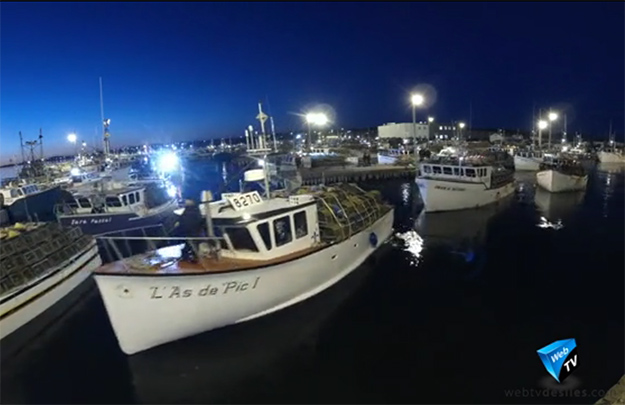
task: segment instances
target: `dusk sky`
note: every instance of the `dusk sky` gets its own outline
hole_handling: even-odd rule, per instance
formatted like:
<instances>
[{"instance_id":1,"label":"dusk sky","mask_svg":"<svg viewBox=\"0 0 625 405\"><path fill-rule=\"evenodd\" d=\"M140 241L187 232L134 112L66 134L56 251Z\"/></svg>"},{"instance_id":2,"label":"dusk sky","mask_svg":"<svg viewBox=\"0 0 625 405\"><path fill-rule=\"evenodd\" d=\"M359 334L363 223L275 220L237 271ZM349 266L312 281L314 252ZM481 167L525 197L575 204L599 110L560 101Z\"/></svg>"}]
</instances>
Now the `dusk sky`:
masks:
<instances>
[{"instance_id":1,"label":"dusk sky","mask_svg":"<svg viewBox=\"0 0 625 405\"><path fill-rule=\"evenodd\" d=\"M35 139L42 127L46 154L69 153L73 150L65 136L73 131L90 145L101 145L99 77L103 78L105 117L111 119L111 146L240 136L248 125L256 124L257 102L269 100L265 110L273 114L277 132L305 128L299 113L321 104L333 107L335 127L364 127L411 120L409 94L414 87L427 88L428 108L418 111L420 120L432 114L438 122L468 119L472 105L472 127L530 129L533 109L552 107L566 113L569 131L606 138L610 120L618 139L624 138L624 25L625 7L623 3L257 3L1 3L0 163L20 155L18 132L22 130L25 140Z\"/></svg>"}]
</instances>

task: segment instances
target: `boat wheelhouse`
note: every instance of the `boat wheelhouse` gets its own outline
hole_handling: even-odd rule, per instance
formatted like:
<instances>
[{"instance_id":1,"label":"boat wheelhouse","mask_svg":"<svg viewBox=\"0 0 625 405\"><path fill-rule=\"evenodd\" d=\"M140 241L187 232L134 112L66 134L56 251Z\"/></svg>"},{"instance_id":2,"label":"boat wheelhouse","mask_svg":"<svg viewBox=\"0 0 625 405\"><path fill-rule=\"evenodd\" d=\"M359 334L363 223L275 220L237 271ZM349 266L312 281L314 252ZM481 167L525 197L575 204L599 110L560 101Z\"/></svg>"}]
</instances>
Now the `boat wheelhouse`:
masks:
<instances>
[{"instance_id":1,"label":"boat wheelhouse","mask_svg":"<svg viewBox=\"0 0 625 405\"><path fill-rule=\"evenodd\" d=\"M311 297L332 286L359 266L392 235L393 208L381 200L378 193L364 191L352 185L301 189L295 193L263 199L258 192L224 194L221 200L204 204L208 227L215 236L207 238L170 239L171 245L143 255L136 255L104 266L95 272L95 278L120 345L125 354L132 354L163 344L217 328L254 319L275 312ZM197 262L191 262L182 257L183 241L196 251ZM111 243L128 238L104 237L100 240Z\"/></svg>"},{"instance_id":2,"label":"boat wheelhouse","mask_svg":"<svg viewBox=\"0 0 625 405\"><path fill-rule=\"evenodd\" d=\"M402 149L394 149L382 150L378 152L377 156L378 164L385 165L393 165L397 164L406 160L412 160L414 155L413 151L406 149L400 148Z\"/></svg>"},{"instance_id":3,"label":"boat wheelhouse","mask_svg":"<svg viewBox=\"0 0 625 405\"><path fill-rule=\"evenodd\" d=\"M514 164L515 170L520 171L536 171L540 169L540 164L542 164L544 159L544 153L539 150L520 150L515 153L514 158Z\"/></svg>"},{"instance_id":4,"label":"boat wheelhouse","mask_svg":"<svg viewBox=\"0 0 625 405\"><path fill-rule=\"evenodd\" d=\"M28 184L12 183L0 189L1 201L1 205L6 206L12 220L17 222L45 221L54 219L53 206L51 202L56 200L60 194L60 187L57 185L48 186L39 184Z\"/></svg>"},{"instance_id":5,"label":"boat wheelhouse","mask_svg":"<svg viewBox=\"0 0 625 405\"><path fill-rule=\"evenodd\" d=\"M463 158L455 159L437 159L421 163L418 171L416 180L424 205L425 212L449 211L481 207L493 203L510 195L514 192L514 185L513 172L500 166L493 166L483 163Z\"/></svg>"},{"instance_id":6,"label":"boat wheelhouse","mask_svg":"<svg viewBox=\"0 0 625 405\"><path fill-rule=\"evenodd\" d=\"M56 205L56 215L59 222L65 226L80 226L85 233L95 235L124 231L130 229L145 228L163 224L167 230L172 227L175 221L174 211L178 206L177 199L165 185L156 183L151 183L141 186L131 186L120 184L115 188L104 190L95 189L91 190L83 188L73 192L64 191L61 203Z\"/></svg>"}]
</instances>

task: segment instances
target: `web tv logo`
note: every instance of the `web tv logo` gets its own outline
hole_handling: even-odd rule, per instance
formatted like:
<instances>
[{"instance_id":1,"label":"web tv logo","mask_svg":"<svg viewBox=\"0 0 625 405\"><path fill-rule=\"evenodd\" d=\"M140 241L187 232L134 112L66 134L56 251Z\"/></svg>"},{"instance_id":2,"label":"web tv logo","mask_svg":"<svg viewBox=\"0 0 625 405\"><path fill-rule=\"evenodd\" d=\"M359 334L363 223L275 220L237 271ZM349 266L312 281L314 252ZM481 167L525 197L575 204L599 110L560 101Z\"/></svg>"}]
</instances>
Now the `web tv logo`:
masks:
<instances>
[{"instance_id":1,"label":"web tv logo","mask_svg":"<svg viewBox=\"0 0 625 405\"><path fill-rule=\"evenodd\" d=\"M537 352L548 372L560 383L564 381L578 366L577 351L576 343L575 339L566 339L562 340L556 341L540 349Z\"/></svg>"}]
</instances>

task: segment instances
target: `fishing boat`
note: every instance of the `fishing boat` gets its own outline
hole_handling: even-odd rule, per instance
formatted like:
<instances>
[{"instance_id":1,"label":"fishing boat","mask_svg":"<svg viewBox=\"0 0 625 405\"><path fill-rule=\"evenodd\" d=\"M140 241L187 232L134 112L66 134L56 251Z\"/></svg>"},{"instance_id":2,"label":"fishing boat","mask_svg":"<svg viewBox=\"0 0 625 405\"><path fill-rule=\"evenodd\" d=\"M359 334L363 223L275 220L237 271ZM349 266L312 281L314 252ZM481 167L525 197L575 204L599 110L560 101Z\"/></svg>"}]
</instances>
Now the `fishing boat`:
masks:
<instances>
[{"instance_id":1,"label":"fishing boat","mask_svg":"<svg viewBox=\"0 0 625 405\"><path fill-rule=\"evenodd\" d=\"M378 164L383 165L394 165L398 164L402 162L411 161L414 159L414 154L411 153L411 151L404 149L389 149L387 150L382 150L377 153L377 158Z\"/></svg>"},{"instance_id":2,"label":"fishing boat","mask_svg":"<svg viewBox=\"0 0 625 405\"><path fill-rule=\"evenodd\" d=\"M61 190L59 185L49 184L42 184L30 183L23 180L9 183L0 188L0 206L6 208L13 221L18 222L42 221L53 220L54 216L53 210L51 202L56 201L60 195Z\"/></svg>"},{"instance_id":3,"label":"fishing boat","mask_svg":"<svg viewBox=\"0 0 625 405\"><path fill-rule=\"evenodd\" d=\"M612 123L610 123L609 136L609 140L608 147L604 148L597 153L597 157L600 163L625 163L625 155L623 150L615 147L614 135L612 132Z\"/></svg>"},{"instance_id":4,"label":"fishing boat","mask_svg":"<svg viewBox=\"0 0 625 405\"><path fill-rule=\"evenodd\" d=\"M552 193L574 191L578 191L586 189L588 181L588 174L582 165L577 161L551 155L546 155L540 171L536 173L537 182L539 186Z\"/></svg>"},{"instance_id":5,"label":"fishing boat","mask_svg":"<svg viewBox=\"0 0 625 405\"><path fill-rule=\"evenodd\" d=\"M176 218L174 211L178 208L178 202L175 190L163 183L151 182L147 184L134 185L130 183L106 182L100 182L100 188L79 188L71 191L67 190L62 190L61 203L55 205L56 218L64 226L79 226L85 234L98 235L132 229L147 228L161 224L168 228L172 228Z\"/></svg>"},{"instance_id":6,"label":"fishing boat","mask_svg":"<svg viewBox=\"0 0 625 405\"><path fill-rule=\"evenodd\" d=\"M16 223L9 226L1 226L0 233L0 338L3 357L16 351L30 338L42 331L52 320L70 306L86 290L80 288L94 270L102 264L95 241L91 236L81 234L80 228L63 228L56 223Z\"/></svg>"},{"instance_id":7,"label":"fishing boat","mask_svg":"<svg viewBox=\"0 0 625 405\"><path fill-rule=\"evenodd\" d=\"M544 158L544 153L539 150L533 150L523 150L517 151L514 155L514 167L516 171L537 171L539 170Z\"/></svg>"},{"instance_id":8,"label":"fishing boat","mask_svg":"<svg viewBox=\"0 0 625 405\"><path fill-rule=\"evenodd\" d=\"M269 193L264 198L257 192L222 194L221 200L203 203L209 238L187 238L185 243L190 243L199 259L196 263L183 260L181 239L158 238L174 244L141 255L136 255L104 265L95 272L95 279L122 351L130 355L170 342L226 326L262 317L312 297L343 279L378 249L392 234L394 208L383 201L378 192L366 192L354 185L343 185L302 188L295 192ZM246 181L258 181L266 175L263 170L250 170L245 173ZM128 238L106 236L99 239L111 243Z\"/></svg>"},{"instance_id":9,"label":"fishing boat","mask_svg":"<svg viewBox=\"0 0 625 405\"><path fill-rule=\"evenodd\" d=\"M416 180L423 203L425 212L438 212L477 208L491 204L505 198L515 192L513 172L501 166L482 158L456 155L458 156L436 156L432 159L420 163Z\"/></svg>"}]
</instances>

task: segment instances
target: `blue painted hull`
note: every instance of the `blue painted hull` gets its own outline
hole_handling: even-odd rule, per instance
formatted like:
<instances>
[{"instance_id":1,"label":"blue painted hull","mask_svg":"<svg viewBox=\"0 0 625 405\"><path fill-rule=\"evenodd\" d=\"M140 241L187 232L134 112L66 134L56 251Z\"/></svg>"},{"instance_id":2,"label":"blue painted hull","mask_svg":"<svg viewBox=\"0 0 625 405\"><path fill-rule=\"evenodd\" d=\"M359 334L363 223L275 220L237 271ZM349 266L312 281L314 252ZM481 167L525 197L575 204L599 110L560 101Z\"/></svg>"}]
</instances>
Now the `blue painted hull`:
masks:
<instances>
[{"instance_id":1,"label":"blue painted hull","mask_svg":"<svg viewBox=\"0 0 625 405\"><path fill-rule=\"evenodd\" d=\"M55 221L54 205L61 199L61 190L59 185L36 194L30 195L16 201L7 208L11 220L15 222L22 222L39 221L44 222Z\"/></svg>"}]
</instances>

